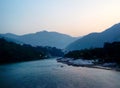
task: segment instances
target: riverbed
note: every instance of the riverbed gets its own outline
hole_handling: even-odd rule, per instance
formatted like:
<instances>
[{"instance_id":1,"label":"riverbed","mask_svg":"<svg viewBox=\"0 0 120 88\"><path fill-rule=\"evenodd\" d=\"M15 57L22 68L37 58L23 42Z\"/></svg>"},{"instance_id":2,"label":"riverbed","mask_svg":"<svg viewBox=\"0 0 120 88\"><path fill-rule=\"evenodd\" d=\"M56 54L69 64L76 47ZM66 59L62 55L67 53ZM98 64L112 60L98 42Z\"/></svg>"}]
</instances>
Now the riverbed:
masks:
<instances>
[{"instance_id":1,"label":"riverbed","mask_svg":"<svg viewBox=\"0 0 120 88\"><path fill-rule=\"evenodd\" d=\"M0 88L120 88L120 72L111 70L107 70L94 68L80 67L76 67L70 66L60 63L57 62L55 58L53 60L52 58L50 59L42 60L25 62L10 64L4 65L0 65Z\"/></svg>"}]
</instances>

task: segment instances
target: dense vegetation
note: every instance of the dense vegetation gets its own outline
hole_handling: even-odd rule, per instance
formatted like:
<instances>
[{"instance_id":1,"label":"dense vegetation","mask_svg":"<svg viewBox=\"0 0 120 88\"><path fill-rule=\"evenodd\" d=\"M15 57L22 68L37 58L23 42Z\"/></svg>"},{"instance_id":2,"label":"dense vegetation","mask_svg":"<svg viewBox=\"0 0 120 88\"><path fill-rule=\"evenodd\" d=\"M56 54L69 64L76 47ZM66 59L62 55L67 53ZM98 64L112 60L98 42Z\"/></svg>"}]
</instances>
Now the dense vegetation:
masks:
<instances>
[{"instance_id":1,"label":"dense vegetation","mask_svg":"<svg viewBox=\"0 0 120 88\"><path fill-rule=\"evenodd\" d=\"M29 45L24 44L22 45L11 42L9 42L2 38L0 38L0 63L4 63L15 62L25 61L32 60L41 59L48 58L54 56L63 56L63 52L61 50L54 47L40 47L42 46L33 47Z\"/></svg>"},{"instance_id":2,"label":"dense vegetation","mask_svg":"<svg viewBox=\"0 0 120 88\"><path fill-rule=\"evenodd\" d=\"M120 42L114 42L112 43L105 43L103 48L95 48L89 49L79 50L68 52L69 53L65 54L65 58L66 57L77 59L79 58L86 59L99 60L97 61L101 63L108 62L115 62L120 64Z\"/></svg>"}]
</instances>

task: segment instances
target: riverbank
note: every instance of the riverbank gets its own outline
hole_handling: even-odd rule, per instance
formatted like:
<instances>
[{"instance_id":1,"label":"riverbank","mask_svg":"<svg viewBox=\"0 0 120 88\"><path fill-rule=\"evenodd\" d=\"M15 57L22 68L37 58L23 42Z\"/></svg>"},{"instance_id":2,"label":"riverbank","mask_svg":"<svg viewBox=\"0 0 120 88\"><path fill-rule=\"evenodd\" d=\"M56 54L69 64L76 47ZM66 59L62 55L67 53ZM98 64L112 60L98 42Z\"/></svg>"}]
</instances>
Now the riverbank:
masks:
<instances>
[{"instance_id":1,"label":"riverbank","mask_svg":"<svg viewBox=\"0 0 120 88\"><path fill-rule=\"evenodd\" d=\"M82 67L95 68L101 69L110 70L120 71L120 66L119 66L115 63L109 63L95 64L97 63L93 60L89 60L77 59L76 60L72 58L59 58L58 57L57 62L60 62L65 64L79 67L79 66Z\"/></svg>"}]
</instances>

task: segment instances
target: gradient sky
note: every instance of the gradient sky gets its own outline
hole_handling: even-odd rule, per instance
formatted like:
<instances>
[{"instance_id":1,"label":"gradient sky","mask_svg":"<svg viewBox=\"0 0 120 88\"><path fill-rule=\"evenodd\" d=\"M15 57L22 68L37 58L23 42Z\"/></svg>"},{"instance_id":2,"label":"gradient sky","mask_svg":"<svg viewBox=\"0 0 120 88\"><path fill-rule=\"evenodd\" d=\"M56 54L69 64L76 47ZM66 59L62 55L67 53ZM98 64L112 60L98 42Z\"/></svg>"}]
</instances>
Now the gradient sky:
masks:
<instances>
[{"instance_id":1,"label":"gradient sky","mask_svg":"<svg viewBox=\"0 0 120 88\"><path fill-rule=\"evenodd\" d=\"M7 32L18 34L23 34L40 31L45 30L52 31L56 31L62 33L68 34L74 36L80 36L85 35L91 32L100 32L113 25L120 22L120 0L0 0L0 33L9 33Z\"/></svg>"}]
</instances>

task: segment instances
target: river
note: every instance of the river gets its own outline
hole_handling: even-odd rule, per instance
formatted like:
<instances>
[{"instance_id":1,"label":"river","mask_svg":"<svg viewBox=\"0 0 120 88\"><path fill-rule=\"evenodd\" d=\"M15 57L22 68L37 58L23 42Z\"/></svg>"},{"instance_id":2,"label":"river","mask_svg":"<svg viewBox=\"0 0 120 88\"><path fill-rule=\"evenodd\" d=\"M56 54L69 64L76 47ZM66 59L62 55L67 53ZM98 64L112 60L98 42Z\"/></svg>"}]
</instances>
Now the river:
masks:
<instances>
[{"instance_id":1,"label":"river","mask_svg":"<svg viewBox=\"0 0 120 88\"><path fill-rule=\"evenodd\" d=\"M120 88L120 72L117 71L100 69L83 67L78 67L68 66L64 64L60 63L57 62L56 59L45 59L47 60L43 60L24 62L11 64L3 65L0 66L0 88Z\"/></svg>"}]
</instances>

